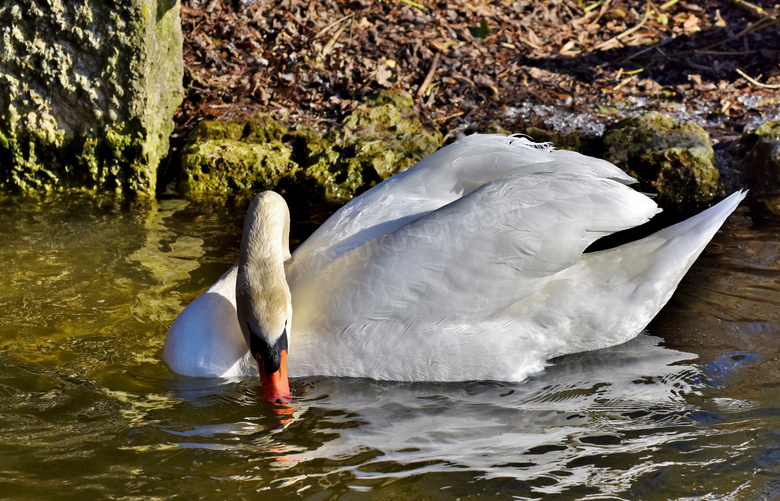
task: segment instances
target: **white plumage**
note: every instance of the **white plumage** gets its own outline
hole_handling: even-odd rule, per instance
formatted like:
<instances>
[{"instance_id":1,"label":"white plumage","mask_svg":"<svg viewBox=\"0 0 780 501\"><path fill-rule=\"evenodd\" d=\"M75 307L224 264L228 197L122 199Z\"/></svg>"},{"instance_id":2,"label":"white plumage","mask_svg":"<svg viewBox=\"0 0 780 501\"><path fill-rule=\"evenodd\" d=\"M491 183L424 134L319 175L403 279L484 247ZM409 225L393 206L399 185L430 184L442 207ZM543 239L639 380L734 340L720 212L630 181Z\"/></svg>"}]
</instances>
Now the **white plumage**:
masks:
<instances>
[{"instance_id":1,"label":"white plumage","mask_svg":"<svg viewBox=\"0 0 780 501\"><path fill-rule=\"evenodd\" d=\"M588 245L600 237L644 223L658 212L655 202L626 185L636 181L606 161L535 144L524 138L495 135L473 135L440 150L410 169L383 182L340 209L294 251L285 268L294 311L287 368L291 376L326 375L409 381L522 380L556 356L615 345L635 337L668 301L681 279L729 214L746 195L738 191L713 208L641 240L604 251L582 254ZM178 316L167 335L163 356L175 372L186 375L231 377L258 374L235 317L235 265Z\"/></svg>"}]
</instances>

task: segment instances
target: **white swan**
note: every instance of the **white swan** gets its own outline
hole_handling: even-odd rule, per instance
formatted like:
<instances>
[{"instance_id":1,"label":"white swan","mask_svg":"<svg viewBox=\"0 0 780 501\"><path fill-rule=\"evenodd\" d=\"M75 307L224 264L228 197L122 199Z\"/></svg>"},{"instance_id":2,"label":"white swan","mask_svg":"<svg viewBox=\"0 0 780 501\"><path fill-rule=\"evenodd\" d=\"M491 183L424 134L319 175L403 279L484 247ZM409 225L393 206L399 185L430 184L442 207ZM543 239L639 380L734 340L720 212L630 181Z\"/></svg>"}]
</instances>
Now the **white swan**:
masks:
<instances>
[{"instance_id":1,"label":"white swan","mask_svg":"<svg viewBox=\"0 0 780 501\"><path fill-rule=\"evenodd\" d=\"M176 318L165 341L164 358L175 372L188 376L235 377L260 374L267 399L284 400L289 394L286 369L292 376L323 375L410 381L522 380L556 356L615 345L635 337L668 301L684 274L745 194L741 191L694 217L644 238L609 250L582 254L599 237L644 223L659 211L653 200L626 186L636 181L606 161L504 135L473 135L440 150L406 171L387 180L342 207L289 256L289 213L282 197L270 191L257 196L248 211L238 262Z\"/></svg>"}]
</instances>

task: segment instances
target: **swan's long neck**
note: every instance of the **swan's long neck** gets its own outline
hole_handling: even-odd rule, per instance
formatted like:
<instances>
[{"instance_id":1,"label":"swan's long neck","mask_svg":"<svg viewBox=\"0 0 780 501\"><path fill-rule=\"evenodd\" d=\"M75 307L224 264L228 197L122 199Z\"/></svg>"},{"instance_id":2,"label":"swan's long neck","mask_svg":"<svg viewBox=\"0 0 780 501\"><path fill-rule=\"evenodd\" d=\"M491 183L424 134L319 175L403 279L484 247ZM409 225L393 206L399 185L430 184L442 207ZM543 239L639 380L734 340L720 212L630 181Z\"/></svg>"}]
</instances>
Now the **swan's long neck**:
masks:
<instances>
[{"instance_id":1,"label":"swan's long neck","mask_svg":"<svg viewBox=\"0 0 780 501\"><path fill-rule=\"evenodd\" d=\"M237 307L240 321L257 320L271 344L284 329L284 323L287 319L290 298L284 268L284 262L290 258L289 245L289 231L290 219L288 207L280 195L272 192L267 192L257 196L248 210L240 250L236 288Z\"/></svg>"},{"instance_id":2,"label":"swan's long neck","mask_svg":"<svg viewBox=\"0 0 780 501\"><path fill-rule=\"evenodd\" d=\"M257 361L261 382L261 389L265 398L273 402L289 401L290 393L286 367L286 361L292 312L290 291L285 276L284 263L289 257L289 226L290 220L288 208L281 196L273 192L266 192L257 196L250 206L246 219L240 250L236 288L236 302L237 318L251 355Z\"/></svg>"},{"instance_id":3,"label":"swan's long neck","mask_svg":"<svg viewBox=\"0 0 780 501\"><path fill-rule=\"evenodd\" d=\"M239 265L262 268L267 267L278 269L281 265L283 273L284 262L290 258L289 243L289 234L290 220L289 211L284 200L273 192L267 192L256 197L248 211L241 243L241 249L239 257Z\"/></svg>"}]
</instances>

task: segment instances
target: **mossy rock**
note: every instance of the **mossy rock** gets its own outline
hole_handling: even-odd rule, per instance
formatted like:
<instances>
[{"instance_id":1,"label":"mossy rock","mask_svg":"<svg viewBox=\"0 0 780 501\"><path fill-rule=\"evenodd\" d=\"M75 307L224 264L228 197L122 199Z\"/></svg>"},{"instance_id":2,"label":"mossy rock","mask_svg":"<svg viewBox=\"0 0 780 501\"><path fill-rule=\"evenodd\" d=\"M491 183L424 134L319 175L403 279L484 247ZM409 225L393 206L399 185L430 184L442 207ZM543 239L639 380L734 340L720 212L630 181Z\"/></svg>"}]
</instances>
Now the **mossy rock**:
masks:
<instances>
[{"instance_id":1,"label":"mossy rock","mask_svg":"<svg viewBox=\"0 0 780 501\"><path fill-rule=\"evenodd\" d=\"M257 118L231 122L205 121L197 125L187 136L188 145L201 141L222 140L227 140L258 144L282 141L288 131L286 127L268 116L262 115Z\"/></svg>"},{"instance_id":2,"label":"mossy rock","mask_svg":"<svg viewBox=\"0 0 780 501\"><path fill-rule=\"evenodd\" d=\"M530 137L536 142L550 142L555 148L560 149L580 152L582 145L579 137L573 134L564 134L554 131L550 131L534 127L530 127L523 132Z\"/></svg>"},{"instance_id":3,"label":"mossy rock","mask_svg":"<svg viewBox=\"0 0 780 501\"><path fill-rule=\"evenodd\" d=\"M409 94L403 91L385 90L369 96L364 100L363 104L369 107L377 108L383 106L388 105L395 109L404 117L416 116L416 112L414 108L414 98Z\"/></svg>"},{"instance_id":4,"label":"mossy rock","mask_svg":"<svg viewBox=\"0 0 780 501\"><path fill-rule=\"evenodd\" d=\"M362 171L367 180L383 180L412 166L441 147L443 138L439 131L430 131L425 128L414 110L412 97L408 93L397 91L383 91L362 103L344 120L342 129L338 130L341 136L334 139L341 140L342 148L342 162L346 164L347 171Z\"/></svg>"},{"instance_id":5,"label":"mossy rock","mask_svg":"<svg viewBox=\"0 0 780 501\"><path fill-rule=\"evenodd\" d=\"M494 122L491 122L479 128L477 132L481 134L497 134L510 135L514 133L506 129L498 123ZM462 131L465 133L468 135L468 131Z\"/></svg>"},{"instance_id":6,"label":"mossy rock","mask_svg":"<svg viewBox=\"0 0 780 501\"><path fill-rule=\"evenodd\" d=\"M202 122L192 130L188 137L187 144L182 153L182 171L179 182L181 190L186 194L199 193L221 193L243 191L256 191L272 189L277 186L282 178L295 176L298 166L291 160L292 150L282 142L288 129L269 118L262 117L258 119L227 123L213 122Z\"/></svg>"},{"instance_id":7,"label":"mossy rock","mask_svg":"<svg viewBox=\"0 0 780 501\"><path fill-rule=\"evenodd\" d=\"M149 194L153 192L156 180L156 169L149 164L143 139L125 128L105 127L101 134L69 134L47 125L39 128L16 128L5 134L0 130L0 187L11 192L42 193L68 188L119 192L126 191Z\"/></svg>"},{"instance_id":8,"label":"mossy rock","mask_svg":"<svg viewBox=\"0 0 780 501\"><path fill-rule=\"evenodd\" d=\"M219 193L236 190L274 189L281 183L298 184L305 192L329 203L342 204L381 181L413 165L439 148L443 139L439 132L426 130L415 113L411 96L405 93L385 91L362 103L335 129L326 133L303 125L291 130L268 117L229 123L203 122L190 132L182 157L181 189L186 193Z\"/></svg>"},{"instance_id":9,"label":"mossy rock","mask_svg":"<svg viewBox=\"0 0 780 501\"><path fill-rule=\"evenodd\" d=\"M659 204L676 210L685 211L709 203L719 192L720 174L714 163L714 153L707 133L699 126L690 122L680 122L651 111L645 115L627 118L611 126L604 135L605 159L618 165L640 181L643 189L656 191L659 196Z\"/></svg>"},{"instance_id":10,"label":"mossy rock","mask_svg":"<svg viewBox=\"0 0 780 501\"><path fill-rule=\"evenodd\" d=\"M300 127L290 134L305 145L305 158L301 158L306 181L314 184L327 202L344 203L387 178L412 166L441 147L443 139L439 131L430 131L425 128L414 111L412 97L402 92L384 91L362 103L344 119L342 126L324 134L309 128Z\"/></svg>"},{"instance_id":11,"label":"mossy rock","mask_svg":"<svg viewBox=\"0 0 780 501\"><path fill-rule=\"evenodd\" d=\"M780 122L769 122L752 131L744 133L737 142L735 149L742 160L746 174L746 181L752 196L763 208L768 210L776 216L780 216Z\"/></svg>"},{"instance_id":12,"label":"mossy rock","mask_svg":"<svg viewBox=\"0 0 780 501\"><path fill-rule=\"evenodd\" d=\"M347 155L342 153L344 141L343 134L339 131L332 131L326 134L312 128L300 126L290 133L290 137L299 165L303 166L302 175L298 177L301 184L316 196L329 203L341 204L350 200L367 186L375 184L376 179L366 179L363 170L349 163Z\"/></svg>"}]
</instances>

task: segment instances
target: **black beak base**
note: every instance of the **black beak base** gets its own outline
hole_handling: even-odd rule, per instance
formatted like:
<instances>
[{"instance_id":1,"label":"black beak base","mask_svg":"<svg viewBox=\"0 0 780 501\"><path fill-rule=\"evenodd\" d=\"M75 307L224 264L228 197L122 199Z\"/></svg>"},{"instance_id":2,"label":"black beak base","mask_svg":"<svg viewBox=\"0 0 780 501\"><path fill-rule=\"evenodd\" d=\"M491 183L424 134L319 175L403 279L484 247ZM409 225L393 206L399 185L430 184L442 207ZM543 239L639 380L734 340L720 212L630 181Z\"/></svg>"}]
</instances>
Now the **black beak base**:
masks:
<instances>
[{"instance_id":1,"label":"black beak base","mask_svg":"<svg viewBox=\"0 0 780 501\"><path fill-rule=\"evenodd\" d=\"M275 373L280 369L281 361L281 350L288 351L288 338L286 329L273 345L268 344L260 335L255 334L248 325L250 336L250 351L253 358L257 359L259 354L263 362L265 372L268 375Z\"/></svg>"}]
</instances>

